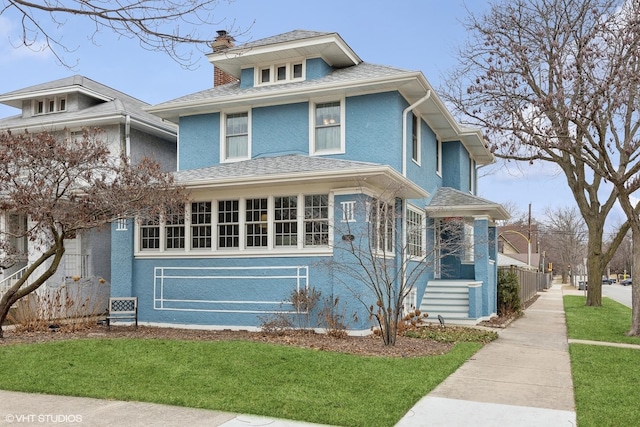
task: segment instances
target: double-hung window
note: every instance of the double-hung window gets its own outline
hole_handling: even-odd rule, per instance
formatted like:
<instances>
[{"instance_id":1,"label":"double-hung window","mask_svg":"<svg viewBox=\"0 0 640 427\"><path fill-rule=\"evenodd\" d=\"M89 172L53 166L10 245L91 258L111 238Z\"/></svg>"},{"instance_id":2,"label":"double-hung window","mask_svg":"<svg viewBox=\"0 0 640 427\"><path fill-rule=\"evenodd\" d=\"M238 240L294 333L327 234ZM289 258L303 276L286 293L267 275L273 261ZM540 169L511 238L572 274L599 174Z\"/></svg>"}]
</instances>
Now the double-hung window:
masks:
<instances>
[{"instance_id":1,"label":"double-hung window","mask_svg":"<svg viewBox=\"0 0 640 427\"><path fill-rule=\"evenodd\" d=\"M160 221L158 217L151 219L143 219L140 224L141 249L146 250L158 250L160 247Z\"/></svg>"},{"instance_id":2,"label":"double-hung window","mask_svg":"<svg viewBox=\"0 0 640 427\"><path fill-rule=\"evenodd\" d=\"M286 196L282 197L274 197L274 211L275 245L277 247L297 246L298 229L297 222L297 196Z\"/></svg>"},{"instance_id":3,"label":"double-hung window","mask_svg":"<svg viewBox=\"0 0 640 427\"><path fill-rule=\"evenodd\" d=\"M245 160L250 158L249 122L249 112L239 112L241 113L225 114L223 157L223 161Z\"/></svg>"},{"instance_id":4,"label":"double-hung window","mask_svg":"<svg viewBox=\"0 0 640 427\"><path fill-rule=\"evenodd\" d=\"M195 202L191 204L191 233L192 249L202 249L211 248L212 242L212 206L211 202Z\"/></svg>"},{"instance_id":5,"label":"double-hung window","mask_svg":"<svg viewBox=\"0 0 640 427\"><path fill-rule=\"evenodd\" d=\"M417 211L408 208L407 213L407 252L410 257L423 257L425 252L424 249L425 230L424 223L424 215Z\"/></svg>"},{"instance_id":6,"label":"double-hung window","mask_svg":"<svg viewBox=\"0 0 640 427\"><path fill-rule=\"evenodd\" d=\"M245 216L246 236L246 248L261 247L267 247L268 229L268 215L267 198L260 198L256 199L247 199L246 202Z\"/></svg>"},{"instance_id":7,"label":"double-hung window","mask_svg":"<svg viewBox=\"0 0 640 427\"><path fill-rule=\"evenodd\" d=\"M305 198L304 216L305 234L304 247L315 246L328 245L329 241L329 210L328 195L306 195Z\"/></svg>"},{"instance_id":8,"label":"double-hung window","mask_svg":"<svg viewBox=\"0 0 640 427\"><path fill-rule=\"evenodd\" d=\"M239 205L239 200L227 200L218 202L218 248L222 249L233 248L238 248L240 240Z\"/></svg>"},{"instance_id":9,"label":"double-hung window","mask_svg":"<svg viewBox=\"0 0 640 427\"><path fill-rule=\"evenodd\" d=\"M369 218L371 234L371 244L372 248L380 253L392 253L394 249L395 213L392 205L376 199L373 199L369 206Z\"/></svg>"},{"instance_id":10,"label":"double-hung window","mask_svg":"<svg viewBox=\"0 0 640 427\"><path fill-rule=\"evenodd\" d=\"M177 212L170 212L166 214L165 221L166 249L172 250L173 249L185 249L185 216L183 211L179 211Z\"/></svg>"},{"instance_id":11,"label":"double-hung window","mask_svg":"<svg viewBox=\"0 0 640 427\"><path fill-rule=\"evenodd\" d=\"M320 103L314 104L313 125L313 129L314 133L312 137L313 143L312 152L316 154L333 153L344 152L343 135L342 122L343 116L342 105L340 101L332 102Z\"/></svg>"}]
</instances>

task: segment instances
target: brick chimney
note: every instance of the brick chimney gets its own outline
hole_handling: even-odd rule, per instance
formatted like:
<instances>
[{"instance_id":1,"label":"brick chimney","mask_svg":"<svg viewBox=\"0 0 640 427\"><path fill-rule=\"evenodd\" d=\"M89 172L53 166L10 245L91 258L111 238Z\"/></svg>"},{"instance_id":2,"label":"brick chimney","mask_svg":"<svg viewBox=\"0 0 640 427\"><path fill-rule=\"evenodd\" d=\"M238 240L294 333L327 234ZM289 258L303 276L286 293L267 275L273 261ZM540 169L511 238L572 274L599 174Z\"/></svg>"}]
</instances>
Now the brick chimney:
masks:
<instances>
[{"instance_id":1,"label":"brick chimney","mask_svg":"<svg viewBox=\"0 0 640 427\"><path fill-rule=\"evenodd\" d=\"M228 34L226 30L218 30L217 33L218 35L215 39L211 45L214 53L219 53L223 52L228 49L234 47L234 38ZM229 83L236 82L238 79L234 77L222 70L217 68L214 65L214 87L216 86L223 85Z\"/></svg>"}]
</instances>

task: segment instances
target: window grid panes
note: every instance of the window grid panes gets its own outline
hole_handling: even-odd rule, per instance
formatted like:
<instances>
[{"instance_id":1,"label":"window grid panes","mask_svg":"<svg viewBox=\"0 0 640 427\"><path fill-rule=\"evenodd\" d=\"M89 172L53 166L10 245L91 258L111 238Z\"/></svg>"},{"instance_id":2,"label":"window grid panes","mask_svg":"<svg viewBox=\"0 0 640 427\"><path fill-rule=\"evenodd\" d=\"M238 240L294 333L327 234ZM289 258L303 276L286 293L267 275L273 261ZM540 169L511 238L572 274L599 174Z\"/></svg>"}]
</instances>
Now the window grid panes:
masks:
<instances>
[{"instance_id":1,"label":"window grid panes","mask_svg":"<svg viewBox=\"0 0 640 427\"><path fill-rule=\"evenodd\" d=\"M284 197L274 197L274 217L275 239L275 246L297 246L297 196L286 196Z\"/></svg>"},{"instance_id":2,"label":"window grid panes","mask_svg":"<svg viewBox=\"0 0 640 427\"><path fill-rule=\"evenodd\" d=\"M332 102L330 103L322 103L316 105L315 125L315 151L332 151L339 150L341 146L340 107L340 102Z\"/></svg>"},{"instance_id":3,"label":"window grid panes","mask_svg":"<svg viewBox=\"0 0 640 427\"><path fill-rule=\"evenodd\" d=\"M423 232L424 228L423 224L424 220L424 216L420 213L409 209L407 212L407 251L410 256L419 257L424 256L423 241Z\"/></svg>"},{"instance_id":4,"label":"window grid panes","mask_svg":"<svg viewBox=\"0 0 640 427\"><path fill-rule=\"evenodd\" d=\"M304 219L305 227L305 246L314 246L327 245L329 240L328 227L329 223L328 219L329 209L327 195L307 195L305 198L305 205L304 209L305 215Z\"/></svg>"},{"instance_id":5,"label":"window grid panes","mask_svg":"<svg viewBox=\"0 0 640 427\"><path fill-rule=\"evenodd\" d=\"M297 79L302 78L303 74L303 68L301 63L297 63L299 64L293 64L292 69L292 77L293 79Z\"/></svg>"},{"instance_id":6,"label":"window grid panes","mask_svg":"<svg viewBox=\"0 0 640 427\"><path fill-rule=\"evenodd\" d=\"M239 201L237 200L218 201L218 248L239 248Z\"/></svg>"},{"instance_id":7,"label":"window grid panes","mask_svg":"<svg viewBox=\"0 0 640 427\"><path fill-rule=\"evenodd\" d=\"M247 111L242 113L228 114L226 117L226 156L228 159L239 158L244 158L248 157L248 115Z\"/></svg>"},{"instance_id":8,"label":"window grid panes","mask_svg":"<svg viewBox=\"0 0 640 427\"><path fill-rule=\"evenodd\" d=\"M246 248L257 247L267 247L268 216L267 199L265 198L261 198L259 199L248 199L246 202L245 223L246 227Z\"/></svg>"},{"instance_id":9,"label":"window grid panes","mask_svg":"<svg viewBox=\"0 0 640 427\"><path fill-rule=\"evenodd\" d=\"M211 248L212 242L212 227L211 223L212 217L212 206L211 202L195 202L191 204L191 232L192 248L196 249L205 248Z\"/></svg>"},{"instance_id":10,"label":"window grid panes","mask_svg":"<svg viewBox=\"0 0 640 427\"><path fill-rule=\"evenodd\" d=\"M166 248L169 249L185 249L185 217L183 212L176 212L174 213L168 213L165 218Z\"/></svg>"},{"instance_id":11,"label":"window grid panes","mask_svg":"<svg viewBox=\"0 0 640 427\"><path fill-rule=\"evenodd\" d=\"M370 212L371 234L372 244L375 249L379 251L388 253L393 252L394 234L394 226L395 220L393 207L389 204L377 200L373 200L370 206Z\"/></svg>"},{"instance_id":12,"label":"window grid panes","mask_svg":"<svg viewBox=\"0 0 640 427\"><path fill-rule=\"evenodd\" d=\"M140 225L141 233L141 248L146 250L159 249L160 247L160 234L159 219L154 219L142 220Z\"/></svg>"}]
</instances>

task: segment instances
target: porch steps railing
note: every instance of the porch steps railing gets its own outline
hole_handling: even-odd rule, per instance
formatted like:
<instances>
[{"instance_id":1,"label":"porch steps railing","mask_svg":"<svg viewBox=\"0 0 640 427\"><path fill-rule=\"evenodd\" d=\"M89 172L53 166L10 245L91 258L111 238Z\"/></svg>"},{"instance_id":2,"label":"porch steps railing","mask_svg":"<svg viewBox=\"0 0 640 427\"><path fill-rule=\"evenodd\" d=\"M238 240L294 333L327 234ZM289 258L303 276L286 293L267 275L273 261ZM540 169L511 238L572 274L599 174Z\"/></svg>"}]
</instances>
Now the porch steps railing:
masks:
<instances>
[{"instance_id":1,"label":"porch steps railing","mask_svg":"<svg viewBox=\"0 0 640 427\"><path fill-rule=\"evenodd\" d=\"M25 273L29 266L30 265L26 265L13 273L7 277L0 281L0 296L10 289L15 283L23 277ZM30 285L31 276L27 281L26 285Z\"/></svg>"},{"instance_id":2,"label":"porch steps railing","mask_svg":"<svg viewBox=\"0 0 640 427\"><path fill-rule=\"evenodd\" d=\"M468 288L470 281L448 280L435 280L428 283L422 300L420 306L421 312L429 314L428 321L433 322L438 322L438 315L442 316L447 324L449 322L460 324L475 324L477 320L468 318L469 312L469 292Z\"/></svg>"}]
</instances>

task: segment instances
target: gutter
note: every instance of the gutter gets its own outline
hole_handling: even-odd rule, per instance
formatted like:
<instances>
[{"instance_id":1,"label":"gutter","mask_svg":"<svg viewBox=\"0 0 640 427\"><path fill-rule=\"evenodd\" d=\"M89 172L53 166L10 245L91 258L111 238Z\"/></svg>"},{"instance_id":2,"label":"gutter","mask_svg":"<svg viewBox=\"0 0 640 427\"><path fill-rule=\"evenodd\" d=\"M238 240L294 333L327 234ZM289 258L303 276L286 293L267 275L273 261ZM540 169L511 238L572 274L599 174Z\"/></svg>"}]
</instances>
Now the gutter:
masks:
<instances>
[{"instance_id":1,"label":"gutter","mask_svg":"<svg viewBox=\"0 0 640 427\"><path fill-rule=\"evenodd\" d=\"M412 111L421 104L427 100L431 97L431 91L429 88L426 95L417 101L413 104L409 106L403 111L402 122L402 174L406 179L407 159L407 119L408 113Z\"/></svg>"}]
</instances>

